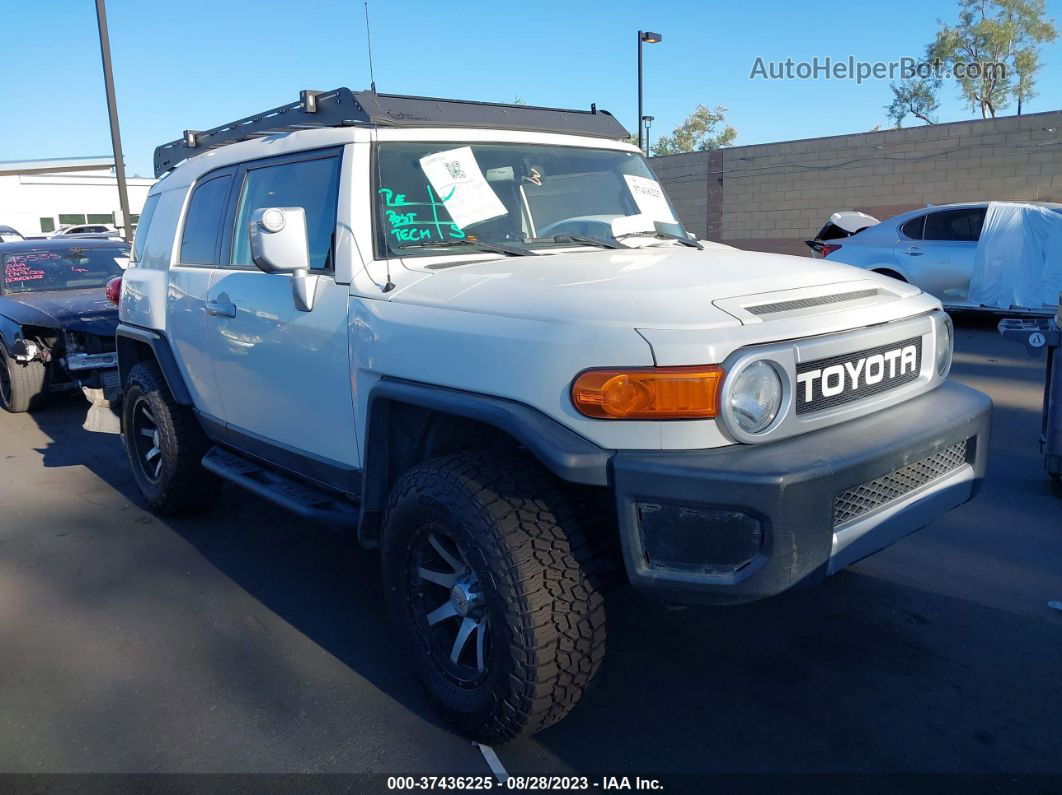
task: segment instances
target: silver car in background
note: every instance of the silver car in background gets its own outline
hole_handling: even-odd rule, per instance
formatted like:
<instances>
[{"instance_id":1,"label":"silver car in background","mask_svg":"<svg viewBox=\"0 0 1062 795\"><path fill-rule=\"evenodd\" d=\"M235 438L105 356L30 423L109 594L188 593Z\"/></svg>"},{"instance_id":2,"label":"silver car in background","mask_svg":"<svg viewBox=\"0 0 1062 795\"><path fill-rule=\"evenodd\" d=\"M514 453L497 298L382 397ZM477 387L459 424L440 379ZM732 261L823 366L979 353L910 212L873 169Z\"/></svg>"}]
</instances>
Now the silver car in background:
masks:
<instances>
[{"instance_id":1,"label":"silver car in background","mask_svg":"<svg viewBox=\"0 0 1062 795\"><path fill-rule=\"evenodd\" d=\"M913 284L940 299L945 306L976 308L967 300L978 243L989 203L977 202L927 207L907 212L862 229L851 236L818 242L819 246L813 248L814 255L887 275ZM1037 203L1061 213L1062 204Z\"/></svg>"}]
</instances>

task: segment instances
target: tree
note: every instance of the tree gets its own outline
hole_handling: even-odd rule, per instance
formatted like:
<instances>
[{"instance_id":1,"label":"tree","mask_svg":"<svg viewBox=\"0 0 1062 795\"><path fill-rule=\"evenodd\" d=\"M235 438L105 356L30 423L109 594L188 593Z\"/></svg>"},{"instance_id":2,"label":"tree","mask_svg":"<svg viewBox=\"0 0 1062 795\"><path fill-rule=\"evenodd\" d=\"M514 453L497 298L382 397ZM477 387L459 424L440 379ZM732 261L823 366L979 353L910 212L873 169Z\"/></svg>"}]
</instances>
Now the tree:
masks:
<instances>
[{"instance_id":1,"label":"tree","mask_svg":"<svg viewBox=\"0 0 1062 795\"><path fill-rule=\"evenodd\" d=\"M1016 72L1015 93L1017 100L1017 114L1021 115L1023 101L1035 95L1034 87L1036 73L1040 66L1038 53L1030 48L1015 54L1014 63Z\"/></svg>"},{"instance_id":2,"label":"tree","mask_svg":"<svg viewBox=\"0 0 1062 795\"><path fill-rule=\"evenodd\" d=\"M963 96L973 110L980 110L983 118L994 117L998 111L1008 107L1012 98L1017 98L1020 113L1022 102L1034 95L1035 76L1040 66L1038 51L1041 45L1055 40L1057 33L1052 20L1046 18L1045 0L959 0L959 22L954 26L942 25L932 46L934 58L949 69L959 84Z\"/></svg>"},{"instance_id":3,"label":"tree","mask_svg":"<svg viewBox=\"0 0 1062 795\"><path fill-rule=\"evenodd\" d=\"M904 80L900 84L890 83L890 88L893 93L893 101L886 108L888 118L893 121L897 128L902 127L903 120L909 115L931 125L936 123L935 113L939 106L938 94L940 79L914 77Z\"/></svg>"},{"instance_id":4,"label":"tree","mask_svg":"<svg viewBox=\"0 0 1062 795\"><path fill-rule=\"evenodd\" d=\"M737 130L725 122L726 107L718 106L712 111L703 105L698 105L694 111L669 135L659 137L652 147L653 153L657 156L688 152L711 150L731 145L737 137Z\"/></svg>"}]
</instances>

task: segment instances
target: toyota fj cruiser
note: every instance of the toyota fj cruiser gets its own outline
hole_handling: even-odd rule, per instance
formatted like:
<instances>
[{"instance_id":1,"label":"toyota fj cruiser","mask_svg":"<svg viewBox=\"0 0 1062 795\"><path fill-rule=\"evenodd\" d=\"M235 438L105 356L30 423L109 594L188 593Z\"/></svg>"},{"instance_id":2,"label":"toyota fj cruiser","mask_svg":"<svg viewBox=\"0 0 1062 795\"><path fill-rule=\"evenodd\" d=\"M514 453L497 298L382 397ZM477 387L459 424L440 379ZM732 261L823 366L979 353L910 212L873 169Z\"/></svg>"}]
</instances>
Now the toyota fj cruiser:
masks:
<instances>
[{"instance_id":1,"label":"toyota fj cruiser","mask_svg":"<svg viewBox=\"0 0 1062 795\"><path fill-rule=\"evenodd\" d=\"M766 597L821 578L900 539L972 497L985 469L990 400L948 380L954 333L940 302L913 286L847 266L704 244L688 235L643 156L611 114L339 91L302 93L299 101L207 131L192 131L155 151L156 176L137 231L134 260L123 281L118 335L124 443L136 482L151 508L165 514L209 504L223 478L311 519L349 527L363 546L381 548L386 595L396 628L429 695L458 727L478 740L498 742L548 727L571 710L603 661L606 634L601 587L614 560L635 587L669 602L732 603Z\"/></svg>"}]
</instances>

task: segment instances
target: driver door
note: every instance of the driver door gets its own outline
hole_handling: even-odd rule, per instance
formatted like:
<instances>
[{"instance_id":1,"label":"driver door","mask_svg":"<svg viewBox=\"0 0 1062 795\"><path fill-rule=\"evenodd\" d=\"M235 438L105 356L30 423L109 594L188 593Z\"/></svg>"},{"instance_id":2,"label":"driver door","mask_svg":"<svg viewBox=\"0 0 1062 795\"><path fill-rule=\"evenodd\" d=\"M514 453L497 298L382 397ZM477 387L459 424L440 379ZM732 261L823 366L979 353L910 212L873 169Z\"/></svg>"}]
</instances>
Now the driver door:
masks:
<instances>
[{"instance_id":1,"label":"driver door","mask_svg":"<svg viewBox=\"0 0 1062 795\"><path fill-rule=\"evenodd\" d=\"M245 451L330 484L352 478L359 461L351 393L347 339L348 288L334 281L333 248L342 150L333 148L242 164L235 177L234 220L222 246L221 263L210 286L206 309L214 323L209 344L230 442ZM313 310L298 311L292 297L291 276L260 272L252 262L247 231L250 217L258 209L271 206L305 208L312 275L319 275Z\"/></svg>"}]
</instances>

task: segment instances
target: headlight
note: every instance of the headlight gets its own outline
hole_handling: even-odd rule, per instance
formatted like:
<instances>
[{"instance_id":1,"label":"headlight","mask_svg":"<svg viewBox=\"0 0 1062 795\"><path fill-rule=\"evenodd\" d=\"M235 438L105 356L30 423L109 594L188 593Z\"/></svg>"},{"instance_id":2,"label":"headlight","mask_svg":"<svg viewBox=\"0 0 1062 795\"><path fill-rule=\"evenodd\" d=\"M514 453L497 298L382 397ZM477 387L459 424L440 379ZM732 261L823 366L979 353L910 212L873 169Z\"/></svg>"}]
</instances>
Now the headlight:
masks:
<instances>
[{"instance_id":1,"label":"headlight","mask_svg":"<svg viewBox=\"0 0 1062 795\"><path fill-rule=\"evenodd\" d=\"M937 372L942 378L947 374L951 364L953 353L953 329L952 322L949 316L945 315L944 321L941 326L940 334L937 341Z\"/></svg>"},{"instance_id":2,"label":"headlight","mask_svg":"<svg viewBox=\"0 0 1062 795\"><path fill-rule=\"evenodd\" d=\"M775 368L763 360L752 363L740 371L730 392L730 404L731 412L741 430L749 434L757 434L766 429L775 419L781 406L783 395L782 381Z\"/></svg>"}]
</instances>

